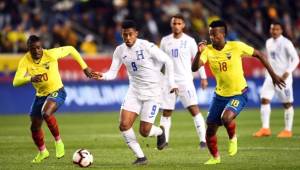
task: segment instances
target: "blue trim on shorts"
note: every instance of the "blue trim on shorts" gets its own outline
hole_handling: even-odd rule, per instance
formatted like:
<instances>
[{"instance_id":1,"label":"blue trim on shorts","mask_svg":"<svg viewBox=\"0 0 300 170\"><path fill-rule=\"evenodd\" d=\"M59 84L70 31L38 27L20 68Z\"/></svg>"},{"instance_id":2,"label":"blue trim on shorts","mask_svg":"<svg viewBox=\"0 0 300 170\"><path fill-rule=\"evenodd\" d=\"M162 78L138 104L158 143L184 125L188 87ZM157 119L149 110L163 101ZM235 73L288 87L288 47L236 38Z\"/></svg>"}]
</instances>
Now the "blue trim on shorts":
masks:
<instances>
[{"instance_id":1,"label":"blue trim on shorts","mask_svg":"<svg viewBox=\"0 0 300 170\"><path fill-rule=\"evenodd\" d=\"M60 88L59 90L51 93L47 96L35 96L35 97L30 109L30 116L34 116L41 117L42 119L42 115L41 111L44 104L47 100L50 100L56 102L58 108L63 104L67 96L65 91L64 88Z\"/></svg>"},{"instance_id":2,"label":"blue trim on shorts","mask_svg":"<svg viewBox=\"0 0 300 170\"><path fill-rule=\"evenodd\" d=\"M224 110L229 110L233 111L237 117L245 106L248 101L248 99L247 95L249 90L246 88L241 95L237 95L229 97L224 97L219 95L215 93L212 102L211 106L210 104L207 120L207 123L213 123L217 124L221 126L222 124L222 122L221 117Z\"/></svg>"}]
</instances>

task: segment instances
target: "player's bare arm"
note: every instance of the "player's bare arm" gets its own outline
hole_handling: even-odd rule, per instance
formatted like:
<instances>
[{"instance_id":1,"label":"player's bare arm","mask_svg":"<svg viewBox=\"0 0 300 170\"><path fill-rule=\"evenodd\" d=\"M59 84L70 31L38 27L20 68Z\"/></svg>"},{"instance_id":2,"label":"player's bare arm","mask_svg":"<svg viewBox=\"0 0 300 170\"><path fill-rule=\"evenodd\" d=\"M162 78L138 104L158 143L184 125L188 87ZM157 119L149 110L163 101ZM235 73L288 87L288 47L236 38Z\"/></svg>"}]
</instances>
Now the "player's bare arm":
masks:
<instances>
[{"instance_id":1,"label":"player's bare arm","mask_svg":"<svg viewBox=\"0 0 300 170\"><path fill-rule=\"evenodd\" d=\"M32 76L30 81L34 83L42 82L42 74L37 74L39 75Z\"/></svg>"},{"instance_id":2,"label":"player's bare arm","mask_svg":"<svg viewBox=\"0 0 300 170\"><path fill-rule=\"evenodd\" d=\"M281 89L285 87L286 85L283 78L275 74L273 70L263 53L258 50L255 49L253 55L255 57L259 59L264 66L268 71L271 77L274 84L275 85L276 85Z\"/></svg>"},{"instance_id":3,"label":"player's bare arm","mask_svg":"<svg viewBox=\"0 0 300 170\"><path fill-rule=\"evenodd\" d=\"M200 56L206 46L207 42L206 40L203 41L201 41L198 45L198 51L192 63L192 71L195 72L202 66L205 64L200 60Z\"/></svg>"},{"instance_id":4,"label":"player's bare arm","mask_svg":"<svg viewBox=\"0 0 300 170\"><path fill-rule=\"evenodd\" d=\"M88 78L94 79L98 79L99 75L100 74L98 74L91 69L91 68L88 67L83 70L83 71Z\"/></svg>"}]
</instances>

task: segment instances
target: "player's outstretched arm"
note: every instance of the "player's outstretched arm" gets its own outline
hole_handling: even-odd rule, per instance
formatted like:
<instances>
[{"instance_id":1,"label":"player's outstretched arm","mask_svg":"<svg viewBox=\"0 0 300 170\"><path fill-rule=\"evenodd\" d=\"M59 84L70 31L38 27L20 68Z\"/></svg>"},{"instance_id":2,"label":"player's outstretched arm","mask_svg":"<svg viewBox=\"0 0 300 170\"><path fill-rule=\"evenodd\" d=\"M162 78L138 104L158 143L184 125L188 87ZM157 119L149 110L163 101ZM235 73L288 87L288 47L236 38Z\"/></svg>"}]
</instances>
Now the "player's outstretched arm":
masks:
<instances>
[{"instance_id":1,"label":"player's outstretched arm","mask_svg":"<svg viewBox=\"0 0 300 170\"><path fill-rule=\"evenodd\" d=\"M191 68L193 72L195 72L202 66L204 66L204 64L200 59L201 54L206 46L207 41L206 43L206 41L201 41L198 45L198 51L195 57L194 58L193 62L192 63L192 68Z\"/></svg>"},{"instance_id":2,"label":"player's outstretched arm","mask_svg":"<svg viewBox=\"0 0 300 170\"><path fill-rule=\"evenodd\" d=\"M286 85L284 81L284 79L276 74L275 73L271 66L267 60L263 53L258 50L255 49L253 55L254 57L258 58L267 70L269 73L271 77L274 84L276 85L281 89L285 87Z\"/></svg>"}]
</instances>

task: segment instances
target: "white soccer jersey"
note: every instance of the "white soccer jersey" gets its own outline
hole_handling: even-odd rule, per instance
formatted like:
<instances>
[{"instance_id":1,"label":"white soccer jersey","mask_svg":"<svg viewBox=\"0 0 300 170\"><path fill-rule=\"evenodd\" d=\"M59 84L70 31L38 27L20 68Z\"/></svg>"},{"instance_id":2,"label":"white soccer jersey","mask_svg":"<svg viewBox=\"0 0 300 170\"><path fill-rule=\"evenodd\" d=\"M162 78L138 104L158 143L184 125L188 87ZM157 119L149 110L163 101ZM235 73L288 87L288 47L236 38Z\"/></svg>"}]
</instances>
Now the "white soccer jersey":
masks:
<instances>
[{"instance_id":1,"label":"white soccer jersey","mask_svg":"<svg viewBox=\"0 0 300 170\"><path fill-rule=\"evenodd\" d=\"M195 56L197 54L198 48L196 43L194 39L186 34L183 33L181 37L179 38L174 38L173 34L168 35L162 38L161 42L160 47L165 53L167 53L172 60L174 65L174 70L175 80L176 84L182 84L191 82L193 80L192 69L191 71L192 60ZM202 72L201 78L206 78L204 67L200 67ZM203 77L203 73L204 71L204 75Z\"/></svg>"},{"instance_id":2,"label":"white soccer jersey","mask_svg":"<svg viewBox=\"0 0 300 170\"><path fill-rule=\"evenodd\" d=\"M114 52L111 66L108 72L103 74L103 79L108 80L114 79L117 75L122 63L126 66L129 77L129 89L135 92L140 100L147 100L152 98L161 94L161 75L160 71L162 64L166 65L167 72L169 75L168 82L171 88L176 87L174 80L174 71L173 64L169 57L154 44L142 39L137 39L135 43L132 47L129 47L124 43L118 46Z\"/></svg>"},{"instance_id":3,"label":"white soccer jersey","mask_svg":"<svg viewBox=\"0 0 300 170\"><path fill-rule=\"evenodd\" d=\"M276 39L272 38L269 38L266 42L266 47L268 58L268 62L269 60L270 64L277 75L282 76L285 72L289 72L291 77L291 74L296 68L299 62L299 58L296 50L291 41L289 40L285 37L281 35L281 36Z\"/></svg>"}]
</instances>

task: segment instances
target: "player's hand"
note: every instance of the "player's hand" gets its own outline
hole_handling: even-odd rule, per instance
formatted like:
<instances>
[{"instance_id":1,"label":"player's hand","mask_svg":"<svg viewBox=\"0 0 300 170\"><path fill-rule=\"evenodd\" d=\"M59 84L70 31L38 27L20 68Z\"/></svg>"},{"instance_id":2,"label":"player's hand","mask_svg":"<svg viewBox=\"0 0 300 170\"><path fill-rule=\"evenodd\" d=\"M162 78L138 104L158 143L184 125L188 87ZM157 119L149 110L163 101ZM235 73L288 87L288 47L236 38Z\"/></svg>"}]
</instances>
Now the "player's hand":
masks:
<instances>
[{"instance_id":1,"label":"player's hand","mask_svg":"<svg viewBox=\"0 0 300 170\"><path fill-rule=\"evenodd\" d=\"M290 73L286 72L280 77L284 80L286 80L288 78L289 74Z\"/></svg>"},{"instance_id":2,"label":"player's hand","mask_svg":"<svg viewBox=\"0 0 300 170\"><path fill-rule=\"evenodd\" d=\"M276 85L281 89L285 88L286 86L286 84L283 78L276 75L275 74L272 78L273 84Z\"/></svg>"},{"instance_id":3,"label":"player's hand","mask_svg":"<svg viewBox=\"0 0 300 170\"><path fill-rule=\"evenodd\" d=\"M202 40L202 41L198 43L198 51L201 52L203 51L206 46L207 42L206 40Z\"/></svg>"},{"instance_id":4,"label":"player's hand","mask_svg":"<svg viewBox=\"0 0 300 170\"><path fill-rule=\"evenodd\" d=\"M39 75L36 75L32 77L31 78L31 82L35 83L42 82L42 74L37 74Z\"/></svg>"},{"instance_id":5,"label":"player's hand","mask_svg":"<svg viewBox=\"0 0 300 170\"><path fill-rule=\"evenodd\" d=\"M92 69L88 67L83 70L85 74L88 78L94 79L98 79L98 77L99 75L95 72L91 70Z\"/></svg>"},{"instance_id":6,"label":"player's hand","mask_svg":"<svg viewBox=\"0 0 300 170\"><path fill-rule=\"evenodd\" d=\"M170 93L175 93L177 96L179 92L179 90L176 86L174 89L173 87L170 91Z\"/></svg>"},{"instance_id":7,"label":"player's hand","mask_svg":"<svg viewBox=\"0 0 300 170\"><path fill-rule=\"evenodd\" d=\"M203 90L207 88L208 84L208 83L207 79L201 79L201 87Z\"/></svg>"}]
</instances>

